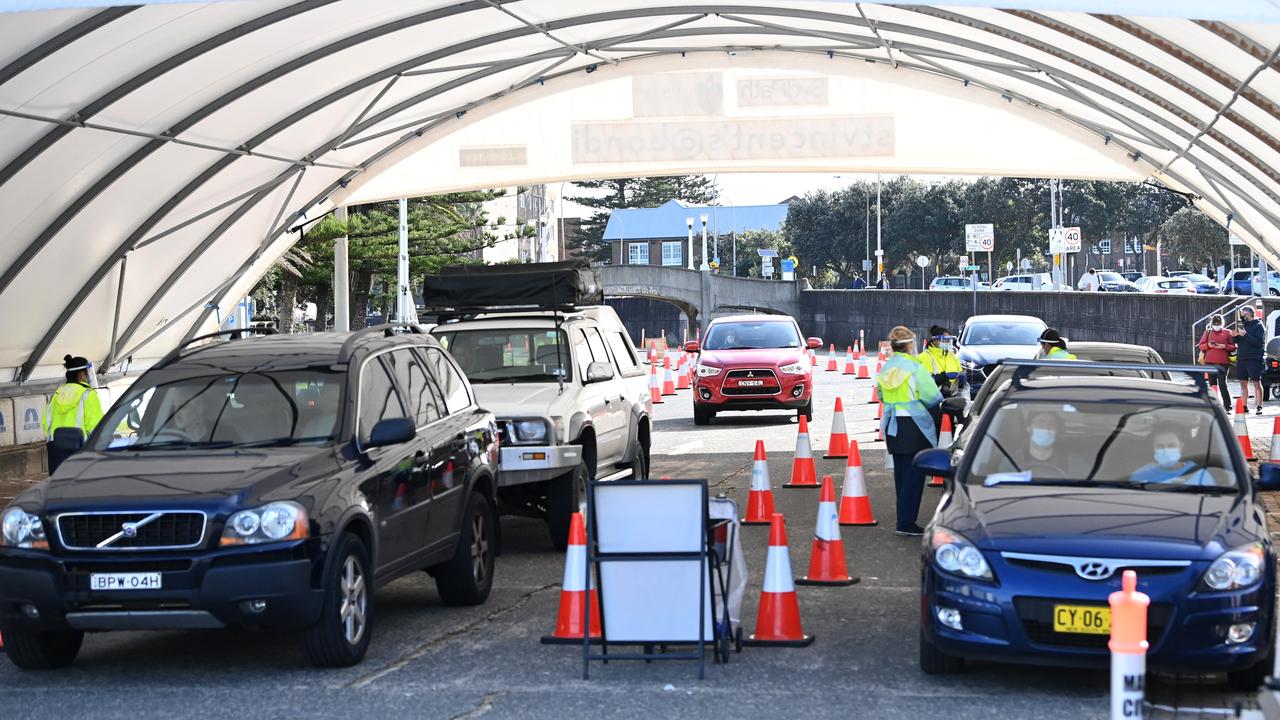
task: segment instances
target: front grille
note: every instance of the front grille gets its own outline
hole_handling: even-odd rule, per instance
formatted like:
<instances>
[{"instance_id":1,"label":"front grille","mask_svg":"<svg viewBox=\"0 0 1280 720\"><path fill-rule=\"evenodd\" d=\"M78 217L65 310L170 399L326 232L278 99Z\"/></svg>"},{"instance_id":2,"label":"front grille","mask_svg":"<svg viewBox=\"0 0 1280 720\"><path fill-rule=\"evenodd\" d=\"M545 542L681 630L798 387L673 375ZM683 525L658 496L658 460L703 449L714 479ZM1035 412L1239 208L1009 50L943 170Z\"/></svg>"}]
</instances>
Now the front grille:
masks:
<instances>
[{"instance_id":1,"label":"front grille","mask_svg":"<svg viewBox=\"0 0 1280 720\"><path fill-rule=\"evenodd\" d=\"M1028 640L1035 644L1049 646L1095 649L1103 652L1107 651L1108 635L1062 633L1054 631L1053 618L1054 604L1094 605L1106 607L1100 603L1076 602L1058 599L1019 597L1014 599L1015 609ZM1173 609L1170 604L1152 604L1148 610L1148 625L1147 638L1152 648L1157 646L1172 617Z\"/></svg>"},{"instance_id":2,"label":"front grille","mask_svg":"<svg viewBox=\"0 0 1280 720\"><path fill-rule=\"evenodd\" d=\"M113 513L71 513L58 516L57 525L62 546L71 549L94 550L126 550L187 548L199 546L203 538L206 522L205 513L186 511L161 512L159 517L137 528L134 537L122 536L109 545L99 548L99 544L122 531L126 523L139 523L152 515L151 511Z\"/></svg>"},{"instance_id":3,"label":"front grille","mask_svg":"<svg viewBox=\"0 0 1280 720\"><path fill-rule=\"evenodd\" d=\"M1069 564L1004 556L1005 561L1010 564L1034 570L1080 578L1073 566ZM1122 569L1133 569L1143 578L1155 575L1169 575L1183 573L1187 571L1187 566L1144 566L1140 564L1140 560L1131 565L1123 565L1116 570L1117 574Z\"/></svg>"},{"instance_id":4,"label":"front grille","mask_svg":"<svg viewBox=\"0 0 1280 720\"><path fill-rule=\"evenodd\" d=\"M781 392L780 384L775 373L768 369L744 369L729 371L726 376L726 383L721 389L721 393L726 396L747 396L776 395ZM762 380L764 384L759 386L743 387L730 386L727 380Z\"/></svg>"}]
</instances>

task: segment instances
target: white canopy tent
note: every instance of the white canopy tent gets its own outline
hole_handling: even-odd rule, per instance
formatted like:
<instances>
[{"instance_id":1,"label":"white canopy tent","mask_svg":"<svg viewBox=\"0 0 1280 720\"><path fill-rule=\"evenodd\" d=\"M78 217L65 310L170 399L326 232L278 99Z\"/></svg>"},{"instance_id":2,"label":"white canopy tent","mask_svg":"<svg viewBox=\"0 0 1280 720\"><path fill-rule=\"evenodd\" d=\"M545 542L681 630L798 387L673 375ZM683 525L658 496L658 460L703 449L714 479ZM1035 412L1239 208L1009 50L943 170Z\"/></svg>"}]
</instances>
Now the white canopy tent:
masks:
<instances>
[{"instance_id":1,"label":"white canopy tent","mask_svg":"<svg viewBox=\"0 0 1280 720\"><path fill-rule=\"evenodd\" d=\"M1185 193L1273 264L1280 265L1280 7L1250 0L970 0L959 8L814 1L666 2L551 0L340 0L159 3L133 7L63 0L4 3L0 19L0 216L6 220L0 262L0 382L56 376L62 354L84 355L105 364L158 357L182 339L212 327L296 239L290 228L337 205L445 190L626 174L760 170L998 173L1153 180Z\"/></svg>"}]
</instances>

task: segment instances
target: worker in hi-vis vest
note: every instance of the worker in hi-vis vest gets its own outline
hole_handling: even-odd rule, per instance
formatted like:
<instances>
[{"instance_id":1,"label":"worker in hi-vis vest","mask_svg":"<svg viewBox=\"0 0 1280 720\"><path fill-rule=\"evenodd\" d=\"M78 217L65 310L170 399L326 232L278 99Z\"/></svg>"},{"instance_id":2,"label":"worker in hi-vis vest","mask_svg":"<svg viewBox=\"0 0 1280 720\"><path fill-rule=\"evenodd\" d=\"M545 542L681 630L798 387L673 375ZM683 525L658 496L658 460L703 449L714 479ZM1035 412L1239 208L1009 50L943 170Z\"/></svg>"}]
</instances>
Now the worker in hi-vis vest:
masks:
<instances>
[{"instance_id":1,"label":"worker in hi-vis vest","mask_svg":"<svg viewBox=\"0 0 1280 720\"><path fill-rule=\"evenodd\" d=\"M55 430L66 427L79 428L87 437L102 419L103 412L99 398L95 390L97 383L92 364L85 358L67 355L63 358L67 382L55 391L47 406L44 421L44 429L47 440L48 468L50 475L70 454L54 447L52 442Z\"/></svg>"},{"instance_id":2,"label":"worker in hi-vis vest","mask_svg":"<svg viewBox=\"0 0 1280 720\"><path fill-rule=\"evenodd\" d=\"M1041 358L1051 360L1077 360L1076 356L1068 351L1066 341L1056 330L1050 328L1045 330L1039 338L1041 349Z\"/></svg>"}]
</instances>

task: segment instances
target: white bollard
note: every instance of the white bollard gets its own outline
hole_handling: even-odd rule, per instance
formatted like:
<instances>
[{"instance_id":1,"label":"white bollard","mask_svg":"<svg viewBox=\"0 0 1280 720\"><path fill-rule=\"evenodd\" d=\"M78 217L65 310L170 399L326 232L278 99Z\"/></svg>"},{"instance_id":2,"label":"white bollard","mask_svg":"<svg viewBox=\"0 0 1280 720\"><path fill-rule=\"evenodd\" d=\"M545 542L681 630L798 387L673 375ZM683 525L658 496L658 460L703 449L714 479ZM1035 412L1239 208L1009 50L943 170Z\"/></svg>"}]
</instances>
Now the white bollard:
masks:
<instances>
[{"instance_id":1,"label":"white bollard","mask_svg":"<svg viewBox=\"0 0 1280 720\"><path fill-rule=\"evenodd\" d=\"M1108 596L1111 611L1109 648L1111 652L1111 720L1122 720L1145 717L1144 696L1147 643L1147 613L1150 600L1148 596L1136 591L1137 577L1133 570L1125 570L1122 577L1122 589Z\"/></svg>"}]
</instances>

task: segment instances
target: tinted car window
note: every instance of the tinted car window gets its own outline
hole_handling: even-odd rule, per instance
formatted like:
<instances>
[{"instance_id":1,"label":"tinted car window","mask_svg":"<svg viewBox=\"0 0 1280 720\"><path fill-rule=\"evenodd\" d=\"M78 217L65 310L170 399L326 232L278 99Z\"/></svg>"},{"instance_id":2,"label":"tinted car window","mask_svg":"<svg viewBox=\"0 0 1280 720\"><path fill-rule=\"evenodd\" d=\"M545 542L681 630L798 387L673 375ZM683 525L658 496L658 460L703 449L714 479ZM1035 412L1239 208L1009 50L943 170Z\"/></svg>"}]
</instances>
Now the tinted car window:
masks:
<instances>
[{"instance_id":1,"label":"tinted car window","mask_svg":"<svg viewBox=\"0 0 1280 720\"><path fill-rule=\"evenodd\" d=\"M597 362L609 362L609 358L603 342L596 328L584 328L583 331L587 339L593 360Z\"/></svg>"},{"instance_id":2,"label":"tinted car window","mask_svg":"<svg viewBox=\"0 0 1280 720\"><path fill-rule=\"evenodd\" d=\"M634 370L639 367L634 348L631 347L630 340L621 332L608 332L605 336L617 362L619 370L623 373Z\"/></svg>"},{"instance_id":3,"label":"tinted car window","mask_svg":"<svg viewBox=\"0 0 1280 720\"><path fill-rule=\"evenodd\" d=\"M1038 338L1044 329L1044 325L1022 322L980 322L966 326L964 334L961 340L961 344L974 346L987 345L1033 345L1038 343Z\"/></svg>"},{"instance_id":4,"label":"tinted car window","mask_svg":"<svg viewBox=\"0 0 1280 720\"><path fill-rule=\"evenodd\" d=\"M1210 408L1127 402L1037 402L1015 401L996 407L985 433L976 439L967 481L971 484L1037 483L1063 484L1085 483L1115 486L1140 485L1154 490L1184 487L1207 489L1233 489L1237 487L1227 443Z\"/></svg>"},{"instance_id":5,"label":"tinted car window","mask_svg":"<svg viewBox=\"0 0 1280 720\"><path fill-rule=\"evenodd\" d=\"M127 394L107 412L90 447L97 450L190 447L219 447L323 441L335 437L344 382L340 373L317 369L200 373L178 366L150 372L128 390Z\"/></svg>"},{"instance_id":6,"label":"tinted car window","mask_svg":"<svg viewBox=\"0 0 1280 720\"><path fill-rule=\"evenodd\" d=\"M391 352L383 357L400 387L409 410L417 426L421 427L442 417L428 372L412 349L406 348Z\"/></svg>"},{"instance_id":7,"label":"tinted car window","mask_svg":"<svg viewBox=\"0 0 1280 720\"><path fill-rule=\"evenodd\" d=\"M449 414L460 412L473 404L466 382L444 352L436 348L427 348L426 353L443 396L446 409Z\"/></svg>"},{"instance_id":8,"label":"tinted car window","mask_svg":"<svg viewBox=\"0 0 1280 720\"><path fill-rule=\"evenodd\" d=\"M703 347L708 350L752 349L801 348L801 340L795 327L791 322L777 321L760 321L758 322L728 322L713 325L709 330Z\"/></svg>"},{"instance_id":9,"label":"tinted car window","mask_svg":"<svg viewBox=\"0 0 1280 720\"><path fill-rule=\"evenodd\" d=\"M358 434L360 438L367 439L372 429L381 419L402 418L407 416L389 376L380 359L376 357L363 365L360 377L359 416Z\"/></svg>"},{"instance_id":10,"label":"tinted car window","mask_svg":"<svg viewBox=\"0 0 1280 720\"><path fill-rule=\"evenodd\" d=\"M446 326L434 332L441 344L453 357L471 383L556 382L559 377L569 382L572 378L568 336L562 331L536 329L518 330L505 329L449 331Z\"/></svg>"}]
</instances>

